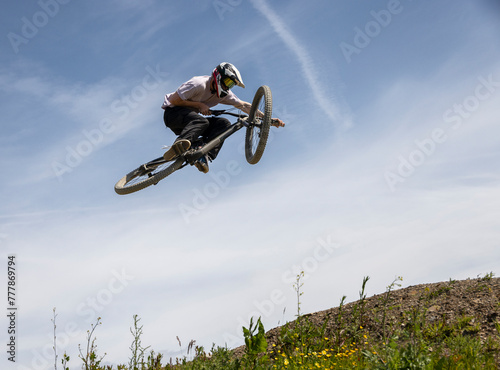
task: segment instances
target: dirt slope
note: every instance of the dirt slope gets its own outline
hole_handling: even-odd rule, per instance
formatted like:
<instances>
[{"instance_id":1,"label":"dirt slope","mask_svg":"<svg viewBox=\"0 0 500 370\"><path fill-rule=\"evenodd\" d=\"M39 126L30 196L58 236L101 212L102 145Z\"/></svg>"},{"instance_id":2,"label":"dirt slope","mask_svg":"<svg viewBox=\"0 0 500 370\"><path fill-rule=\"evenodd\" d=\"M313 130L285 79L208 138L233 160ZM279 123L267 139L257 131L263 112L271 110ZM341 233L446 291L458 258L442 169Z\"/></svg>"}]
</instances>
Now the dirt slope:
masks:
<instances>
[{"instance_id":1,"label":"dirt slope","mask_svg":"<svg viewBox=\"0 0 500 370\"><path fill-rule=\"evenodd\" d=\"M475 335L485 340L490 336L500 337L497 325L500 331L500 279L488 275L482 278L417 285L394 290L370 297L338 307L302 316L320 327L326 322L326 335L334 337L340 332L347 336L350 329L362 321L363 328L367 331L372 339L381 341L386 336L407 325L411 325L416 315L426 324L441 324L459 331L463 335ZM266 332L269 348L278 342L281 326ZM244 353L244 347L238 347L234 351L238 356Z\"/></svg>"}]
</instances>

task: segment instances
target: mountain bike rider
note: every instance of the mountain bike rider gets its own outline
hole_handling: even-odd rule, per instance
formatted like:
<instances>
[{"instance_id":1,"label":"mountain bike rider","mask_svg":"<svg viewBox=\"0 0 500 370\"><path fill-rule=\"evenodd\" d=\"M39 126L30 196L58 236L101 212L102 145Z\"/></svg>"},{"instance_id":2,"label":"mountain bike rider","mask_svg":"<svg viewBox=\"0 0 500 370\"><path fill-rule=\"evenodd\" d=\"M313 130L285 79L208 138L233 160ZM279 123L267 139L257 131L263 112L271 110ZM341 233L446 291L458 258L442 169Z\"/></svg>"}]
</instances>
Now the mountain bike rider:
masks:
<instances>
[{"instance_id":1,"label":"mountain bike rider","mask_svg":"<svg viewBox=\"0 0 500 370\"><path fill-rule=\"evenodd\" d=\"M251 107L250 103L240 100L230 89L236 85L245 88L240 72L230 63L223 62L214 69L211 76L196 76L181 85L175 92L166 94L162 107L164 111L164 124L178 136L170 149L165 152L164 156L165 160L171 160L188 150L201 137L204 142L208 142L226 130L231 124L228 119L221 117L202 117L210 115L210 108L220 104L232 105L248 114ZM194 164L201 172L205 173L209 172L208 162L214 160L222 147L222 143L201 158ZM273 119L272 124L277 127L284 127L284 122L278 119Z\"/></svg>"}]
</instances>

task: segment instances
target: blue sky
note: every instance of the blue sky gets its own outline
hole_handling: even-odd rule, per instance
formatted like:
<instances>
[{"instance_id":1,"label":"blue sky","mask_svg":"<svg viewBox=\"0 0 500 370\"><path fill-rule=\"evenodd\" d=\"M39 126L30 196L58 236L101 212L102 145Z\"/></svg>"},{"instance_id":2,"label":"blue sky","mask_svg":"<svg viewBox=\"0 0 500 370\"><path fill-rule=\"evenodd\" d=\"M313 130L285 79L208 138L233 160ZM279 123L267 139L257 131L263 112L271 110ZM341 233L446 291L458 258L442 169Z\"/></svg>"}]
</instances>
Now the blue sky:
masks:
<instances>
[{"instance_id":1,"label":"blue sky","mask_svg":"<svg viewBox=\"0 0 500 370\"><path fill-rule=\"evenodd\" d=\"M247 325L251 316L261 316L266 330L293 319L296 313L294 277L304 269L302 312L313 312L337 306L342 296L355 301L363 276L370 276L368 294L381 294L396 276L404 276L403 286L471 277L498 270L500 227L499 127L500 101L500 8L497 1L316 1L304 5L304 1L228 0L199 2L121 1L88 2L44 0L12 3L1 12L0 75L0 163L2 167L0 242L5 285L7 256L15 253L18 264L18 342L16 369L53 369L52 309L57 307L58 353L68 352L72 367L79 366L78 344L86 344L86 332L99 316L103 323L97 330L97 345L110 363L127 363L132 336L129 331L135 313L143 320L143 343L168 357L180 353L176 335L181 339L183 355L190 339L209 349L213 343L233 347L242 343L241 325ZM247 88L233 90L242 100L251 101L257 88L265 83L272 88L274 114L287 122L284 129L273 128L262 161L253 166L246 163L243 151L244 131L230 137L206 176L189 167L153 187L128 196L115 195L114 182L140 164L157 156L175 137L163 126L161 105L163 96L194 75L207 75L221 61L233 62L240 70Z\"/></svg>"}]
</instances>

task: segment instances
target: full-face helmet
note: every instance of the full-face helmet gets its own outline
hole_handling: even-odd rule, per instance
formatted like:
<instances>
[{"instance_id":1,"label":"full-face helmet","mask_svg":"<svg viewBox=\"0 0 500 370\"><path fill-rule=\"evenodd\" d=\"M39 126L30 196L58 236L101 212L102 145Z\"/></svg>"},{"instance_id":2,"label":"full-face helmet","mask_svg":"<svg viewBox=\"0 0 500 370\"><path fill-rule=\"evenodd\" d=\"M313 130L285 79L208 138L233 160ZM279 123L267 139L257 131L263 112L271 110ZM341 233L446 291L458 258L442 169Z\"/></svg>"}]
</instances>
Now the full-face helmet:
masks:
<instances>
[{"instance_id":1,"label":"full-face helmet","mask_svg":"<svg viewBox=\"0 0 500 370\"><path fill-rule=\"evenodd\" d=\"M245 86L242 80L240 73L232 63L223 62L216 67L213 71L212 75L214 80L216 93L219 98L225 97L230 89L235 85L245 88Z\"/></svg>"}]
</instances>

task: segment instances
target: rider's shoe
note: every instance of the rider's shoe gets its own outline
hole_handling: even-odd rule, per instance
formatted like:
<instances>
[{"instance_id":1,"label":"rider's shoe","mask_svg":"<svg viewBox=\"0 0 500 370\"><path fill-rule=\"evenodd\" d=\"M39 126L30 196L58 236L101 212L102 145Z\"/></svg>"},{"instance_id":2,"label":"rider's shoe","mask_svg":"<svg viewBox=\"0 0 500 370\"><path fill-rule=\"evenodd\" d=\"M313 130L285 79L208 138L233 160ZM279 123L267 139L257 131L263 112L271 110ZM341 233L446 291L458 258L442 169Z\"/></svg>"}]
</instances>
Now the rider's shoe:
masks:
<instances>
[{"instance_id":1,"label":"rider's shoe","mask_svg":"<svg viewBox=\"0 0 500 370\"><path fill-rule=\"evenodd\" d=\"M199 171L204 173L208 173L209 171L208 160L208 156L206 155L201 157L194 163L194 164Z\"/></svg>"},{"instance_id":2,"label":"rider's shoe","mask_svg":"<svg viewBox=\"0 0 500 370\"><path fill-rule=\"evenodd\" d=\"M186 152L191 146L191 142L188 140L184 139L180 139L180 140L175 141L173 145L164 153L163 157L166 161L170 161L182 154Z\"/></svg>"}]
</instances>

